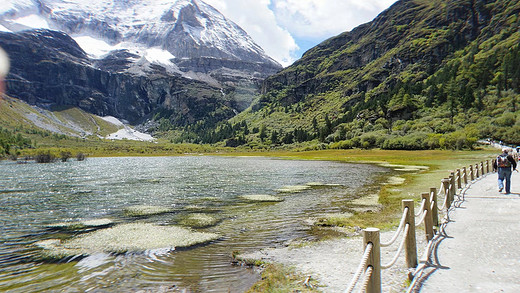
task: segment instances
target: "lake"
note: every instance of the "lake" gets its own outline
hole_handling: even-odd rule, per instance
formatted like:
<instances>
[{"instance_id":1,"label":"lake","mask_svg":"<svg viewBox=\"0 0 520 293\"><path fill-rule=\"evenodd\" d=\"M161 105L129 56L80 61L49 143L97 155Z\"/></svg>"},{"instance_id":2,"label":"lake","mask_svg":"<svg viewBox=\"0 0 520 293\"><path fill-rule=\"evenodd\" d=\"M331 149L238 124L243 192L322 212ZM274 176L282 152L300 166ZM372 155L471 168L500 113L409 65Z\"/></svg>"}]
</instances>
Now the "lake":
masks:
<instances>
[{"instance_id":1,"label":"lake","mask_svg":"<svg viewBox=\"0 0 520 293\"><path fill-rule=\"evenodd\" d=\"M19 164L0 160L0 292L178 292L243 292L259 279L259 273L253 269L232 264L232 251L247 251L281 245L294 239L316 240L319 236L311 230L306 220L326 213L349 212L346 203L373 188L381 177L390 175L387 169L366 164L351 164L335 162L283 160L260 157L183 156L179 157L149 157L89 158L84 161L73 161L48 164ZM172 251L149 251L116 255L99 253L80 259L66 259L53 262L40 260L40 249L34 246L35 242L47 239L69 239L86 231L62 231L48 228L56 223L109 218L119 223L144 222L162 225L178 225L188 214L203 211L219 219L218 225L196 230L221 234L220 240L188 249ZM146 217L128 217L122 212L124 208L135 205L152 205L172 208L173 212ZM283 194L275 191L285 186L305 184L309 182L321 182L332 186L307 189L298 193ZM274 203L245 202L239 196L248 194L268 194L282 197L285 201Z\"/></svg>"}]
</instances>

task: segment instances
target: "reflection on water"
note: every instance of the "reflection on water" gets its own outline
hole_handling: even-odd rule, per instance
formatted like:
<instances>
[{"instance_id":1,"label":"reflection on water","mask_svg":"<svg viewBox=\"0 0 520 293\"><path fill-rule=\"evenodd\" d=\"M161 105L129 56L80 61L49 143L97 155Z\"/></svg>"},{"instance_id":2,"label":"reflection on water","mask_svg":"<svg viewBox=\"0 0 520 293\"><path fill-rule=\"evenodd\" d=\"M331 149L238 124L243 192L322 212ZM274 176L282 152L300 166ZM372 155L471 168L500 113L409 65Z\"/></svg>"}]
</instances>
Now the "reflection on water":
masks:
<instances>
[{"instance_id":1,"label":"reflection on water","mask_svg":"<svg viewBox=\"0 0 520 293\"><path fill-rule=\"evenodd\" d=\"M292 161L261 158L230 158L199 156L187 157L91 158L82 162L73 161L53 164L17 164L0 161L0 291L19 292L129 292L143 290L154 292L172 292L183 289L193 292L244 292L260 277L254 270L231 265L231 253L236 250L241 251L276 245L295 238L313 238L303 220L327 212L339 212L344 201L353 196L386 170L374 166L312 161ZM221 220L217 226L198 230L219 233L222 238L209 244L185 250L173 251L156 250L122 255L99 254L60 262L45 262L38 259L38 250L30 244L40 240L54 238L67 239L82 232L49 230L48 226L60 222L110 218L117 222L143 221L164 225L176 225L186 214L200 211L211 213ZM293 194L278 194L286 201L275 203L252 203L241 200L238 196L246 194L277 194L275 190L288 185L300 185L309 182L321 182L341 185L327 188L314 188ZM122 209L134 205L149 205L171 207L175 212L136 219L123 216Z\"/></svg>"}]
</instances>

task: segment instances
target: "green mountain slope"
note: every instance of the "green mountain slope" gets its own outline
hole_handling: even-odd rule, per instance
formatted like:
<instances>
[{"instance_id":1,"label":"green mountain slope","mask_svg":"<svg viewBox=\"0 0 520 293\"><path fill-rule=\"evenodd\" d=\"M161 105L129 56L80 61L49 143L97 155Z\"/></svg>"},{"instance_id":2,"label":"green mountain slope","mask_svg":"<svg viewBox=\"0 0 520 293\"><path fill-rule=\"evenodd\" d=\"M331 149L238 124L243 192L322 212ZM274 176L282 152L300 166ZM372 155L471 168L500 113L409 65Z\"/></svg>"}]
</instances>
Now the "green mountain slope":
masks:
<instances>
[{"instance_id":1,"label":"green mountain slope","mask_svg":"<svg viewBox=\"0 0 520 293\"><path fill-rule=\"evenodd\" d=\"M0 157L10 154L15 154L17 150L32 147L50 142L56 142L67 137L86 138L92 138L97 139L118 131L122 126L116 125L104 120L100 117L86 112L78 108L70 107L65 107L51 111L32 106L18 99L5 96L0 99Z\"/></svg>"},{"instance_id":2,"label":"green mountain slope","mask_svg":"<svg viewBox=\"0 0 520 293\"><path fill-rule=\"evenodd\" d=\"M263 82L262 94L249 109L215 130L189 129L200 134L202 142L226 141L228 145L274 145L308 141L332 143L331 147L379 147L391 149L461 148L471 147L478 138L491 138L515 144L520 144L520 122L518 108L520 88L520 1L514 0L400 0L371 22L332 38L309 50L299 61Z\"/></svg>"}]
</instances>

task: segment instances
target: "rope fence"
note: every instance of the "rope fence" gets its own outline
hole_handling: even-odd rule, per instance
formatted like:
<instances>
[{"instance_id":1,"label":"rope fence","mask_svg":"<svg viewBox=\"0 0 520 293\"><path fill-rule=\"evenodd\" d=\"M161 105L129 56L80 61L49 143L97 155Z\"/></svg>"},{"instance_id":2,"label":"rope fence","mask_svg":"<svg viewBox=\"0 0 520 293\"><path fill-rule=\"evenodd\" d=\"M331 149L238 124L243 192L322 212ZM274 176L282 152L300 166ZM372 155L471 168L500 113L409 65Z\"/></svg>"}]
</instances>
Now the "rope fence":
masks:
<instances>
[{"instance_id":1,"label":"rope fence","mask_svg":"<svg viewBox=\"0 0 520 293\"><path fill-rule=\"evenodd\" d=\"M360 284L359 292L378 293L382 291L381 276L381 271L393 267L404 251L407 268L416 268L413 280L407 292L411 292L416 282L429 260L434 240L439 234L440 226L446 225L449 220L449 210L456 201L460 202L464 200L464 190L468 188L471 183L490 172L490 162L488 161L476 163L450 173L449 177L442 179L438 189L434 187L428 192L421 194L421 202L416 214L414 211L415 203L412 199L402 200L402 216L398 227L392 238L387 242L380 242L380 230L376 228L367 228L363 230L363 238L365 250L356 273L344 293L351 293ZM416 228L424 225L425 235L428 242L426 249L419 260L417 256ZM397 251L391 261L386 264L381 264L381 248L390 247L401 237ZM442 216L442 221L439 221L439 216ZM443 205L438 205L441 200Z\"/></svg>"}]
</instances>

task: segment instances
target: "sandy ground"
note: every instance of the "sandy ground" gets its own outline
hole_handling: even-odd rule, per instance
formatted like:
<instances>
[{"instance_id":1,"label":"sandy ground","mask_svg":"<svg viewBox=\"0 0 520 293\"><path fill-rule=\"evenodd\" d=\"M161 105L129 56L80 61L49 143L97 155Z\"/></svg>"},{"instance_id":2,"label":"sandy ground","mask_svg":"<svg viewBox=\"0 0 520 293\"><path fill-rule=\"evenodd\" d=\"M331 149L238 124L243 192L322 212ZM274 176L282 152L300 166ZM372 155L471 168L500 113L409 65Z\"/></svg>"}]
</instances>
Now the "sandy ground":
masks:
<instances>
[{"instance_id":1,"label":"sandy ground","mask_svg":"<svg viewBox=\"0 0 520 293\"><path fill-rule=\"evenodd\" d=\"M349 285L361 260L363 249L362 236L349 237L299 245L291 245L284 247L271 248L240 255L240 259L248 259L261 260L266 262L283 264L294 268L319 283L323 292L343 292ZM415 271L407 269L403 252L394 266L382 271L383 292L402 292L407 284L408 273ZM390 247L381 248L381 260L383 264L389 263L393 258L399 246L399 240ZM417 242L418 256L421 256L427 245L423 229L418 229L416 234ZM381 242L389 241L396 231L381 232Z\"/></svg>"}]
</instances>

